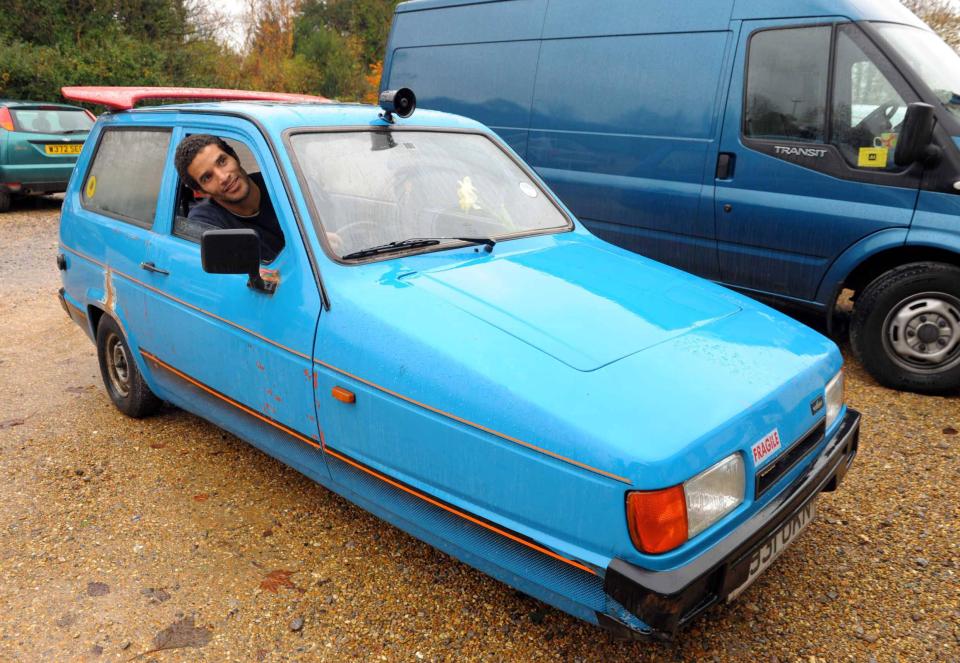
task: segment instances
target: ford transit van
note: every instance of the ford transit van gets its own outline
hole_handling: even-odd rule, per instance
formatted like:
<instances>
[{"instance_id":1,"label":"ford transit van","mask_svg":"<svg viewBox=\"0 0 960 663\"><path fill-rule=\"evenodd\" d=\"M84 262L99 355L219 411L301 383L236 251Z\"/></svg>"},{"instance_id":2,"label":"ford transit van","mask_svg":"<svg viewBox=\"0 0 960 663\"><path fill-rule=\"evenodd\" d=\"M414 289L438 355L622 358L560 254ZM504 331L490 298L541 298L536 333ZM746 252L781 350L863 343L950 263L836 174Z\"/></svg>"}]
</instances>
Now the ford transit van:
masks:
<instances>
[{"instance_id":1,"label":"ford transit van","mask_svg":"<svg viewBox=\"0 0 960 663\"><path fill-rule=\"evenodd\" d=\"M960 383L960 56L896 0L514 0L414 0L398 4L385 57L383 88L414 87L423 106L471 116L494 128L552 187L593 233L634 251L741 290L822 312L831 326L840 294L852 297L851 346L866 368L884 385L923 392L955 390Z\"/></svg>"}]
</instances>

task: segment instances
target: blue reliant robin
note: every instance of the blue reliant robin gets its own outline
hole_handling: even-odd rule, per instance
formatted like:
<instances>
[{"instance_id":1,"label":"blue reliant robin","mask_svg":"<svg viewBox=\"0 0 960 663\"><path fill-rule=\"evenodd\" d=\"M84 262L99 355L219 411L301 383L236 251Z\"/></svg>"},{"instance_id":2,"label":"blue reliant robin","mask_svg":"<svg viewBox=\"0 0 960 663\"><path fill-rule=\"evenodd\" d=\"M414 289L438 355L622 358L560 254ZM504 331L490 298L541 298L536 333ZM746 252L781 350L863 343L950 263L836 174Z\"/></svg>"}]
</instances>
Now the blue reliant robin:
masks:
<instances>
[{"instance_id":1,"label":"blue reliant robin","mask_svg":"<svg viewBox=\"0 0 960 663\"><path fill-rule=\"evenodd\" d=\"M166 401L208 419L411 534L572 615L623 634L669 637L708 605L738 597L812 519L819 493L836 489L858 450L859 414L844 406L841 354L831 341L760 303L600 240L588 232L514 152L482 124L453 115L420 111L410 91L384 92L380 108L273 94L208 90L71 88L64 96L116 108L96 121L64 198L60 236L61 300L68 314L95 340L107 392L122 413L144 417ZM235 100L131 109L136 100L155 97ZM264 263L262 227L274 234Z\"/></svg>"}]
</instances>

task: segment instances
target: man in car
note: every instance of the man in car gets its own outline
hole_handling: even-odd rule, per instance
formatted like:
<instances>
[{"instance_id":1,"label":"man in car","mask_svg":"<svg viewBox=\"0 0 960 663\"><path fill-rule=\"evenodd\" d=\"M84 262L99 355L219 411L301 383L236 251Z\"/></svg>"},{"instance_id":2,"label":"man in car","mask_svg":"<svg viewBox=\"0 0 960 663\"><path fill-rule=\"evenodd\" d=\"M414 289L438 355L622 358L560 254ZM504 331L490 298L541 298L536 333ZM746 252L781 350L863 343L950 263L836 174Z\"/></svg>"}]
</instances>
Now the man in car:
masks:
<instances>
[{"instance_id":1,"label":"man in car","mask_svg":"<svg viewBox=\"0 0 960 663\"><path fill-rule=\"evenodd\" d=\"M208 195L207 199L194 207L189 213L189 218L223 229L253 228L260 236L261 260L271 262L284 246L283 234L261 173L248 174L242 167L235 151L221 138L207 134L195 134L187 137L178 145L175 156L175 166L182 182L193 190Z\"/></svg>"}]
</instances>

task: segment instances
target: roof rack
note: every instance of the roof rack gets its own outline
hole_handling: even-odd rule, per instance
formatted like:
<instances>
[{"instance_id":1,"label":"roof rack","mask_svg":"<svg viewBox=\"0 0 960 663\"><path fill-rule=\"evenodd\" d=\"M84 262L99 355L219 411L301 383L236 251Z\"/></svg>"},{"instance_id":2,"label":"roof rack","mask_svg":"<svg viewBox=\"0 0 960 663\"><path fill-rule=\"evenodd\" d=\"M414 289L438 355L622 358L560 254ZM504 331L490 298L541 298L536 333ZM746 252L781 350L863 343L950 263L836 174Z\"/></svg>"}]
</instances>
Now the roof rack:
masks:
<instances>
[{"instance_id":1,"label":"roof rack","mask_svg":"<svg viewBox=\"0 0 960 663\"><path fill-rule=\"evenodd\" d=\"M152 87L69 86L60 88L65 99L102 105L115 110L127 110L133 108L140 101L151 99L269 101L311 103L330 103L329 99L319 96L287 93L207 88Z\"/></svg>"}]
</instances>

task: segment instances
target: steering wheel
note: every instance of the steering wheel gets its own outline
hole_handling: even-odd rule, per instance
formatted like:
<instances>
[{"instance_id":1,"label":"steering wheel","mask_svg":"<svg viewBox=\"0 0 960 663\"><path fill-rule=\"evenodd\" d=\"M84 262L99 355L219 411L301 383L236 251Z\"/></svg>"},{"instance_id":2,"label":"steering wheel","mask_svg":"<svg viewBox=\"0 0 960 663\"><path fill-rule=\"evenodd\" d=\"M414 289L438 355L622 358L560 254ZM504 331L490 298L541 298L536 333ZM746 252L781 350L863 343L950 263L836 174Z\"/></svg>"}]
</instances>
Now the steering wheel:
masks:
<instances>
[{"instance_id":1,"label":"steering wheel","mask_svg":"<svg viewBox=\"0 0 960 663\"><path fill-rule=\"evenodd\" d=\"M890 131L893 126L891 120L900 108L900 102L896 100L886 100L880 104L857 124L855 129L862 129L868 131L874 136L878 136L882 133Z\"/></svg>"},{"instance_id":2,"label":"steering wheel","mask_svg":"<svg viewBox=\"0 0 960 663\"><path fill-rule=\"evenodd\" d=\"M365 248L364 246L357 246L357 241L363 241L363 229L366 229L368 234L375 233L379 226L375 223L371 221L362 220L352 222L345 225L334 231L328 231L328 234L334 234L338 236L340 240L341 248L340 253Z\"/></svg>"}]
</instances>

